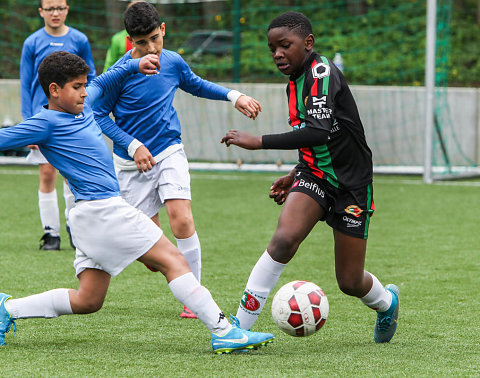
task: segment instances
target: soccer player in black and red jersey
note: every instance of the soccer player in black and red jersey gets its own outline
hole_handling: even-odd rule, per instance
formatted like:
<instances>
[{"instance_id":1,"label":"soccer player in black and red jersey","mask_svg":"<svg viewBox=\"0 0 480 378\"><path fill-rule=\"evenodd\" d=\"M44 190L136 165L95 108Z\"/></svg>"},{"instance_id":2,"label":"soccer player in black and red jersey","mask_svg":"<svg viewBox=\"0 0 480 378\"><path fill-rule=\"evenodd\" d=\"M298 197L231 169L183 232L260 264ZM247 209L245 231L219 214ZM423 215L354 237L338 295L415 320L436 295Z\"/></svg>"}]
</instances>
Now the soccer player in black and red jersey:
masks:
<instances>
[{"instance_id":1,"label":"soccer player in black and red jersey","mask_svg":"<svg viewBox=\"0 0 480 378\"><path fill-rule=\"evenodd\" d=\"M384 287L374 275L364 270L369 223L374 210L372 177L373 173L372 155L365 138L364 131L355 102L342 72L327 58L313 51L314 37L311 24L307 17L298 12L287 12L275 18L268 27L268 45L277 68L284 74L289 76L287 91L290 125L294 130L285 133L255 136L236 130L230 130L221 141L227 146L234 145L247 149L299 149L299 163L289 174L276 180L270 188L270 196L279 205L284 204L276 230L266 250L253 268L237 313L241 328L250 329L258 317L271 291L277 282L284 267L292 259L301 243L319 221L325 221L333 229L336 277L339 287L345 294L359 298L365 305L377 311L377 319L374 330L374 340L378 343L389 342L396 331L399 303L399 288L392 284Z\"/></svg>"}]
</instances>

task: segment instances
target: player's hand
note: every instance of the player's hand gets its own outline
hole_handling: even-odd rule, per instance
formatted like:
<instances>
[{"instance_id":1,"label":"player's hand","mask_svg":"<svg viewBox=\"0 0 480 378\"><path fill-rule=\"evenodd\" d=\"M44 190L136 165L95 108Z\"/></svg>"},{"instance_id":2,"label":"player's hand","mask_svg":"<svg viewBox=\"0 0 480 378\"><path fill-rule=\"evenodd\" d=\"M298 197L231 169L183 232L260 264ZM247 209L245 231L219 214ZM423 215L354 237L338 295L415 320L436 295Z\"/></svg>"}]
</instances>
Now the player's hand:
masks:
<instances>
[{"instance_id":1,"label":"player's hand","mask_svg":"<svg viewBox=\"0 0 480 378\"><path fill-rule=\"evenodd\" d=\"M240 111L240 112L246 116L255 120L261 110L261 105L258 101L253 98L246 95L241 95L237 100L235 104L235 108Z\"/></svg>"},{"instance_id":2,"label":"player's hand","mask_svg":"<svg viewBox=\"0 0 480 378\"><path fill-rule=\"evenodd\" d=\"M149 54L143 57L142 57L139 63L139 72L146 75L153 75L157 74L160 69L160 65L159 58L157 55L153 54Z\"/></svg>"},{"instance_id":3,"label":"player's hand","mask_svg":"<svg viewBox=\"0 0 480 378\"><path fill-rule=\"evenodd\" d=\"M221 143L225 143L228 148L232 144L236 145L243 148L250 150L256 150L262 148L262 138L259 136L254 136L242 131L234 130L230 130L226 135L226 136L221 139Z\"/></svg>"},{"instance_id":4,"label":"player's hand","mask_svg":"<svg viewBox=\"0 0 480 378\"><path fill-rule=\"evenodd\" d=\"M279 178L275 180L270 189L269 197L273 199L278 205L282 205L286 200L290 189L294 181L294 176L290 174Z\"/></svg>"},{"instance_id":5,"label":"player's hand","mask_svg":"<svg viewBox=\"0 0 480 378\"><path fill-rule=\"evenodd\" d=\"M133 157L135 162L137 166L138 171L141 173L146 172L149 170L151 170L156 163L153 157L148 149L143 145L139 146L141 147L138 147Z\"/></svg>"},{"instance_id":6,"label":"player's hand","mask_svg":"<svg viewBox=\"0 0 480 378\"><path fill-rule=\"evenodd\" d=\"M27 147L32 150L39 150L39 149L38 145L28 145Z\"/></svg>"}]
</instances>

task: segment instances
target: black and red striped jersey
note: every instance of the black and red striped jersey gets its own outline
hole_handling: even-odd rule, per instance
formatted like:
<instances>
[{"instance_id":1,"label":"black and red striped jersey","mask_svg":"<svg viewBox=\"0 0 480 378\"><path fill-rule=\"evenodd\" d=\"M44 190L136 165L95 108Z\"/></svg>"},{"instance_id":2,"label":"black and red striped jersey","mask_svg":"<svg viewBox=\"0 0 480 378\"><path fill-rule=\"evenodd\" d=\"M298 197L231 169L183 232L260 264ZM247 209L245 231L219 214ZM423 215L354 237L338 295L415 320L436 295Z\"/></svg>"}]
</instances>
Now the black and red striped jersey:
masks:
<instances>
[{"instance_id":1,"label":"black and red striped jersey","mask_svg":"<svg viewBox=\"0 0 480 378\"><path fill-rule=\"evenodd\" d=\"M371 151L367 144L363 127L354 98L342 73L331 61L325 57L313 52L305 65L304 72L291 76L287 89L289 112L289 123L295 129L305 127L312 127L329 131L329 139L326 144L313 147L307 147L299 149L299 164L296 169L305 169L309 170L318 177L327 180L336 187L348 189L358 188L372 182L373 168Z\"/></svg>"}]
</instances>

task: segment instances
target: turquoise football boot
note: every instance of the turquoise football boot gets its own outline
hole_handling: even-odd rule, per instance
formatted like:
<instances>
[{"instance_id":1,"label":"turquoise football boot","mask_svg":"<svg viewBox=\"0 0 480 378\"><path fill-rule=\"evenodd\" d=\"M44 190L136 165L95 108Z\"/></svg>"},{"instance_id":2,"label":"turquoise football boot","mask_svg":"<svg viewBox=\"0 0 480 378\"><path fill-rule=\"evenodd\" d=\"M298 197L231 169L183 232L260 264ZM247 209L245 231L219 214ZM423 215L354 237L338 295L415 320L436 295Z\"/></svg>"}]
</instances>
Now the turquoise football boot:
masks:
<instances>
[{"instance_id":1,"label":"turquoise football boot","mask_svg":"<svg viewBox=\"0 0 480 378\"><path fill-rule=\"evenodd\" d=\"M377 312L377 318L374 330L374 339L376 343L386 343L390 341L393 337L396 331L398 318L399 306L399 290L397 286L393 284L385 285L385 289L390 291L392 295L392 303L390 307L387 311L383 312Z\"/></svg>"},{"instance_id":2,"label":"turquoise football boot","mask_svg":"<svg viewBox=\"0 0 480 378\"><path fill-rule=\"evenodd\" d=\"M5 302L12 296L0 292L0 346L5 345L5 334L8 333L13 323L14 333L16 333L16 324L9 313L5 307Z\"/></svg>"},{"instance_id":3,"label":"turquoise football boot","mask_svg":"<svg viewBox=\"0 0 480 378\"><path fill-rule=\"evenodd\" d=\"M220 354L228 354L237 351L246 351L259 348L273 342L274 338L274 334L266 333L252 332L240 328L238 319L234 316L230 314L230 319L232 323L232 328L225 336L219 336L212 333L211 345L215 353Z\"/></svg>"}]
</instances>

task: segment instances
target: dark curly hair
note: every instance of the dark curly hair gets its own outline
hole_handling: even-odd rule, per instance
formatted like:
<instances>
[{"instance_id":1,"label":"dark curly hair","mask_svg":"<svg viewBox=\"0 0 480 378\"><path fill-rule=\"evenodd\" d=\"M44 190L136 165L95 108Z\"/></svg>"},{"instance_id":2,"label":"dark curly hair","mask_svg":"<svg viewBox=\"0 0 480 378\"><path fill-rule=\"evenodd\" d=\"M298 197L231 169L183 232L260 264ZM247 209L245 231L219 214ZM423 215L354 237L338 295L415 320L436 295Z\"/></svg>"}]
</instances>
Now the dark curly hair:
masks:
<instances>
[{"instance_id":1,"label":"dark curly hair","mask_svg":"<svg viewBox=\"0 0 480 378\"><path fill-rule=\"evenodd\" d=\"M308 18L304 14L297 12L287 12L280 15L273 19L269 26L267 32L274 28L285 27L294 32L302 38L306 38L309 34L313 34L312 26Z\"/></svg>"},{"instance_id":2,"label":"dark curly hair","mask_svg":"<svg viewBox=\"0 0 480 378\"><path fill-rule=\"evenodd\" d=\"M132 4L127 8L124 14L124 22L125 28L128 34L133 37L143 35L147 35L157 28L162 24L160 17L155 7L149 3L141 1Z\"/></svg>"},{"instance_id":3,"label":"dark curly hair","mask_svg":"<svg viewBox=\"0 0 480 378\"><path fill-rule=\"evenodd\" d=\"M76 55L63 51L56 51L47 56L41 63L38 70L39 77L39 81L44 92L49 99L50 97L49 87L52 82L58 84L62 89L66 83L82 75L88 75L90 68L83 59Z\"/></svg>"}]
</instances>

